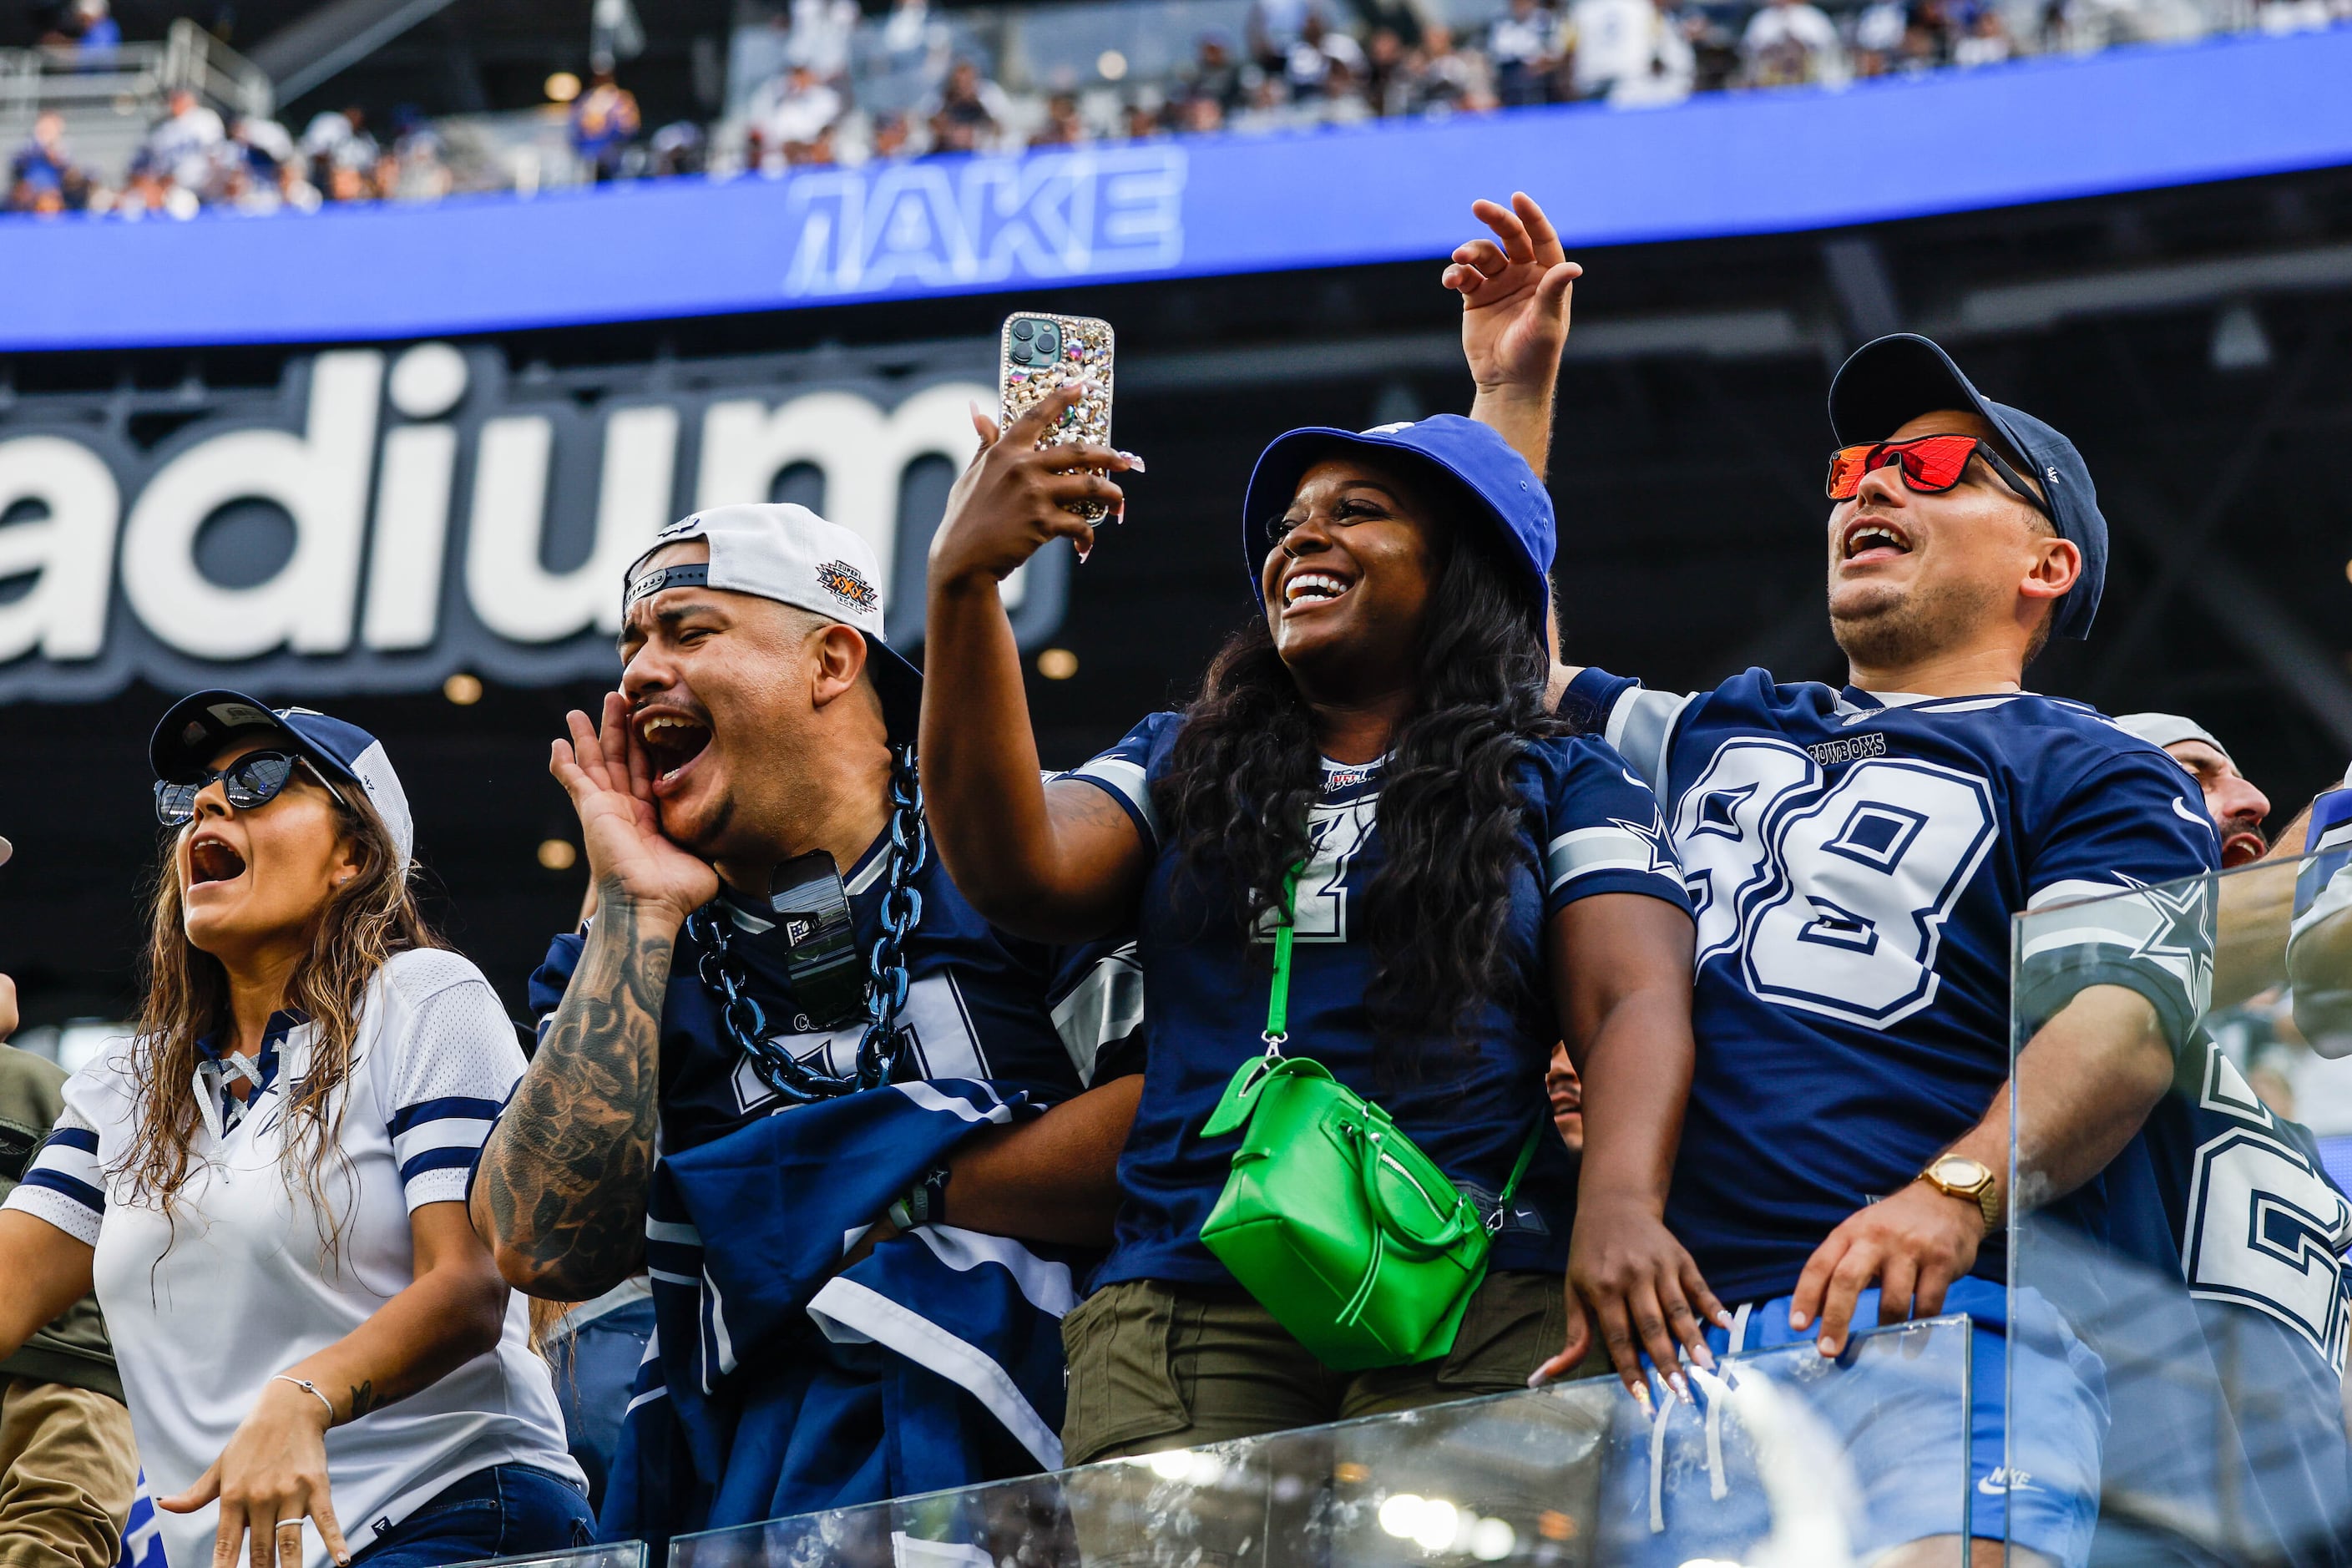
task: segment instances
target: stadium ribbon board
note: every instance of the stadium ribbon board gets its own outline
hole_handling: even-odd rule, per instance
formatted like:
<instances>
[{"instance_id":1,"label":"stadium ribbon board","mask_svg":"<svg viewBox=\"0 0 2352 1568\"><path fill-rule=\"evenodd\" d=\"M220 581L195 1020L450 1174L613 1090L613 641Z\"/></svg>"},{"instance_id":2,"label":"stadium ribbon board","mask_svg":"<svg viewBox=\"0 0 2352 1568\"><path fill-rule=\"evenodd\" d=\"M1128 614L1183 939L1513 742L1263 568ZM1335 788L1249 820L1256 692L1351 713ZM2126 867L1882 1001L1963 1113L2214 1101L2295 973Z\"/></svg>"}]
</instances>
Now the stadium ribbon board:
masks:
<instances>
[{"instance_id":1,"label":"stadium ribbon board","mask_svg":"<svg viewBox=\"0 0 2352 1568\"><path fill-rule=\"evenodd\" d=\"M211 215L185 224L69 221L0 224L0 256L11 274L50 282L0 320L0 350L353 341L698 316L1097 281L1234 274L1443 257L1462 237L1465 192L1528 189L1545 202L1574 245L1590 246L1804 230L2352 163L2352 32L2242 37L1872 82L1840 91L1783 90L1702 98L1671 109L1633 112L1582 106L1256 138L1224 136L797 172L782 179L673 180L519 198L499 195L263 219ZM221 289L220 279L262 277L269 289Z\"/></svg>"},{"instance_id":2,"label":"stadium ribbon board","mask_svg":"<svg viewBox=\"0 0 2352 1568\"><path fill-rule=\"evenodd\" d=\"M993 399L986 340L854 353L781 354L511 373L497 348L425 342L394 352L344 348L290 359L277 387L20 395L0 408L0 579L23 587L0 601L0 699L86 700L116 691L135 677L179 689L230 682L289 695L428 689L459 669L529 685L611 673L626 569L668 521L692 509L741 501L800 500L866 537L879 563L887 599L893 642L908 647L921 638L920 565L954 477L976 445L967 406ZM1069 552L1053 549L1006 581L1017 636L1032 646L1061 623ZM133 438L138 420L173 406L174 433L152 447Z\"/></svg>"}]
</instances>

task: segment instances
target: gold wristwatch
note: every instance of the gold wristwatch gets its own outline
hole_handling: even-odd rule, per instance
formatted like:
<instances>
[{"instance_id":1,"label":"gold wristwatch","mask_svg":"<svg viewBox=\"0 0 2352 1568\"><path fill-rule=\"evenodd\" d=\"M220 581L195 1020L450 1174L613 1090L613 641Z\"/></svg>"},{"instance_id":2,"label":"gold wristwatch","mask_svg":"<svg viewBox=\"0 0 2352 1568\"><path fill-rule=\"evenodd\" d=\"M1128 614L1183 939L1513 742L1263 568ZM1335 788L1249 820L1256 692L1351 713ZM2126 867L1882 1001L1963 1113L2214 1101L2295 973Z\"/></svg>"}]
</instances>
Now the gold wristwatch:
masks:
<instances>
[{"instance_id":1,"label":"gold wristwatch","mask_svg":"<svg viewBox=\"0 0 2352 1568\"><path fill-rule=\"evenodd\" d=\"M1994 1173L1979 1161L1956 1154L1947 1154L1931 1163L1917 1178L1947 1195L1975 1203L1980 1211L1988 1236L2000 1229L2000 1203Z\"/></svg>"}]
</instances>

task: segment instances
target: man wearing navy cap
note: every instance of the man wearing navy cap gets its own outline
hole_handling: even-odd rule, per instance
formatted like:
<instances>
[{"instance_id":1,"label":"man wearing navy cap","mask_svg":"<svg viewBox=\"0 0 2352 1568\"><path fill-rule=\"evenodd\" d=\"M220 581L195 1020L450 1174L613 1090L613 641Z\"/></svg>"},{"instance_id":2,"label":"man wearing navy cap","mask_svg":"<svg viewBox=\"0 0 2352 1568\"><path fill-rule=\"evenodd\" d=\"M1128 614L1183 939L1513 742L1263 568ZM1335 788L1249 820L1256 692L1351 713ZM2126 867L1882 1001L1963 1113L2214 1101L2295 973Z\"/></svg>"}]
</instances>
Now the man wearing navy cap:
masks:
<instances>
[{"instance_id":1,"label":"man wearing navy cap","mask_svg":"<svg viewBox=\"0 0 2352 1568\"><path fill-rule=\"evenodd\" d=\"M1064 1180L1050 1160L1029 1163L1026 1212L1008 1221L967 1140L1031 1120L1122 1071L1116 1050L1135 1007L1096 1004L1122 971L1108 945L1065 951L1003 936L972 911L930 852L913 755L920 677L885 643L880 568L862 538L795 505L710 508L667 528L625 576L621 689L606 697L600 727L575 711L550 764L579 813L597 902L585 933L559 937L531 985L541 1046L483 1152L470 1203L509 1283L541 1298L585 1300L647 1270L661 1348L640 1370L601 1514L607 1535L655 1538L1055 1468L1061 1396L1058 1316L1072 1297L1069 1268L1050 1248L967 1239L945 1215L1050 1243L1090 1217L1083 1202L1038 1203Z\"/></svg>"},{"instance_id":2,"label":"man wearing navy cap","mask_svg":"<svg viewBox=\"0 0 2352 1568\"><path fill-rule=\"evenodd\" d=\"M2218 843L2193 784L2167 755L2081 704L2026 691L2023 670L2051 635L2086 636L2105 576L2107 531L2080 454L2045 421L1983 396L1936 343L1903 333L1864 345L1832 382L1825 542L1829 616L1851 669L1845 685L1782 681L1754 668L1698 694L1664 693L1595 668L1560 668L1564 711L1604 731L1664 803L1697 915L1696 1070L1666 1218L1736 1316L1736 1351L1815 1338L1824 1356L1845 1351L1851 1328L1963 1310L1976 1319L1971 1517L1963 1528L1948 1495L1926 1449L1953 1419L1932 1394L1889 1394L1854 1455L1871 1516L1855 1554L1949 1562L1964 1527L1979 1564L2002 1562L2004 1534L2028 1560L2079 1564L2088 1552L2106 1412L2086 1353L2037 1291L2020 1291L2014 1423L2003 1409L2004 1226L2020 1208L2057 1209L2097 1238L2112 1226L2102 1173L2171 1082L2174 1058L2206 1005L2211 936L2204 903L2159 889L2218 867ZM1457 250L1444 281L1464 295L1465 348L1479 388L1476 414L1540 461L1575 269L1534 202L1476 209L1496 236ZM2011 924L2019 911L2146 889L2097 905L2028 946L2015 990L2032 1035L2019 1061L2022 1193L2009 1191Z\"/></svg>"}]
</instances>

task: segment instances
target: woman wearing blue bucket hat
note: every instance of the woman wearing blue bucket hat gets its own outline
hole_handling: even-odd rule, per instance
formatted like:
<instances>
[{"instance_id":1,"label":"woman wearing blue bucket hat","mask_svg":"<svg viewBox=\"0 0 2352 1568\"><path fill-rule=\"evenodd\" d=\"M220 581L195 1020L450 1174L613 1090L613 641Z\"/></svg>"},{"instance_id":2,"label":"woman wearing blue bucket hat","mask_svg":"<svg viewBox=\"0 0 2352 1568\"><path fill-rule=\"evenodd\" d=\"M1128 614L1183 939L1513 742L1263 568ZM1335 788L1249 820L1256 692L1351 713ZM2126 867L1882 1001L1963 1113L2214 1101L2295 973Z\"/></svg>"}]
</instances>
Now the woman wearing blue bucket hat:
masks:
<instances>
[{"instance_id":1,"label":"woman wearing blue bucket hat","mask_svg":"<svg viewBox=\"0 0 2352 1568\"><path fill-rule=\"evenodd\" d=\"M1632 1386L1642 1351L1670 1369L1721 1310L1660 1217L1691 1066L1689 904L1654 802L1602 741L1572 733L1544 707L1553 513L1540 480L1494 431L1450 415L1366 431L1295 429L1261 455L1244 505L1244 556L1264 611L1230 637L1186 708L1150 716L1090 763L1041 783L1015 645L996 584L1052 537L1092 538L1069 502L1124 503L1111 478L1140 465L1106 447L1036 447L1052 399L1002 435L988 421L931 551L922 744L933 834L960 887L992 921L1058 942L1136 927L1144 977L1147 1072L1117 1175L1120 1201L1112 1250L1063 1330L1071 1364L1065 1446L1069 1463L1141 1454L1498 1390L1614 1361ZM1326 1154L1267 1144L1271 1081L1309 1079L1352 1139L1370 1220L1282 1177ZM1467 1250L1463 1293L1402 1338L1371 1329L1408 1269L1472 1227L1492 1238ZM1585 1078L1588 1137L1580 1177L1550 1130L1543 1075L1561 1038ZM1369 1225L1369 1261L1316 1269L1318 1230L1344 1254ZM1397 1180L1412 1182L1427 1215L1400 1221Z\"/></svg>"}]
</instances>

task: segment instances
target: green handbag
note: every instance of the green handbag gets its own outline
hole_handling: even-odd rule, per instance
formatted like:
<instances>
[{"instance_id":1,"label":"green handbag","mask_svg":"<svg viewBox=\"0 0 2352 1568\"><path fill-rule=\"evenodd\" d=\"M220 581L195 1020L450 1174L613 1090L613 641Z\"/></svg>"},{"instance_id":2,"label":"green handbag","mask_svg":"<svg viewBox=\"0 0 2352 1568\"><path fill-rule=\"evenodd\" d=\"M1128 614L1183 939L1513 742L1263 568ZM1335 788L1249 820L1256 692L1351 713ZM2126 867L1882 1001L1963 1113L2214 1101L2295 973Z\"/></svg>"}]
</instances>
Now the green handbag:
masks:
<instances>
[{"instance_id":1,"label":"green handbag","mask_svg":"<svg viewBox=\"0 0 2352 1568\"><path fill-rule=\"evenodd\" d=\"M1542 1128L1530 1132L1490 1218L1482 1223L1475 1205L1379 1106L1342 1085L1319 1062L1283 1053L1294 932L1290 911L1299 868L1286 879L1282 923L1276 928L1265 1052L1238 1069L1202 1130L1203 1137L1243 1131L1225 1186L1202 1229L1202 1240L1281 1326L1335 1370L1360 1370L1429 1361L1450 1352L1467 1305L1486 1273L1491 1240L1536 1152Z\"/></svg>"}]
</instances>

